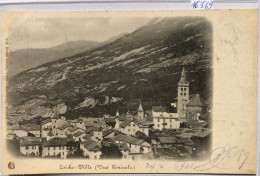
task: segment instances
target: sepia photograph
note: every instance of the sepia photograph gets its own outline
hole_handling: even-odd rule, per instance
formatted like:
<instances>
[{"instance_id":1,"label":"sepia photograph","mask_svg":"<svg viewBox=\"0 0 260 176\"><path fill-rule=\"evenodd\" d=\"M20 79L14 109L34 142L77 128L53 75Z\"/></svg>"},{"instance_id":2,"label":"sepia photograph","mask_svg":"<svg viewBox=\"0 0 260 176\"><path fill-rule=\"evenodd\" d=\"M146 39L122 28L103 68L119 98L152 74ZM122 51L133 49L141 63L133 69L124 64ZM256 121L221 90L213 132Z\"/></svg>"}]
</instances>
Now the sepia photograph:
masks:
<instances>
[{"instance_id":1,"label":"sepia photograph","mask_svg":"<svg viewBox=\"0 0 260 176\"><path fill-rule=\"evenodd\" d=\"M67 159L71 158L102 159L110 158L135 160L144 158L159 159L176 159L189 158L196 159L207 155L210 147L210 137L212 74L212 31L211 24L205 17L126 18L84 18L76 20L72 18L37 18L33 17L16 26L8 38L10 43L9 48L7 93L8 97L7 124L7 147L11 153L24 158L39 157L60 158Z\"/></svg>"},{"instance_id":2,"label":"sepia photograph","mask_svg":"<svg viewBox=\"0 0 260 176\"><path fill-rule=\"evenodd\" d=\"M185 14L179 15L149 15L140 13L128 15L104 12L95 12L91 13L83 12L49 12L6 12L6 29L1 32L5 34L2 40L5 59L5 88L4 116L2 116L2 131L2 145L7 153L5 155L19 161L18 164L11 159L6 160L9 170L15 170L17 165L35 160L45 166L50 166L49 162L61 162L56 169L62 172L72 172L81 168L83 173L94 168L98 172L105 172L106 166L102 164L93 166L84 164L61 164L66 162L72 163L76 161L87 163L113 161L120 163L141 163L145 161L144 167L152 172L171 172L171 170L152 170L156 166L148 161L158 162L156 167L166 168L161 162L171 163L176 162L174 168L178 171L185 172L184 167L200 172L221 168L220 158L211 158L220 150L213 145L215 120L224 116L215 116L215 101L218 107L220 97L213 96L215 91L213 74L216 70L213 64L214 56L213 51L220 51L213 43L215 32L212 18L204 14L200 15ZM125 165L113 164L107 172L128 172L121 169L129 169L133 172L140 171L135 165ZM241 157L237 163L237 167L242 167L249 154L239 149ZM206 161L215 163L205 170L203 165L194 166L185 162L200 162ZM223 148L222 156L232 155L233 149L228 142ZM218 135L215 141L225 139ZM8 17L13 20L7 22ZM226 24L219 25L227 27Z\"/></svg>"}]
</instances>

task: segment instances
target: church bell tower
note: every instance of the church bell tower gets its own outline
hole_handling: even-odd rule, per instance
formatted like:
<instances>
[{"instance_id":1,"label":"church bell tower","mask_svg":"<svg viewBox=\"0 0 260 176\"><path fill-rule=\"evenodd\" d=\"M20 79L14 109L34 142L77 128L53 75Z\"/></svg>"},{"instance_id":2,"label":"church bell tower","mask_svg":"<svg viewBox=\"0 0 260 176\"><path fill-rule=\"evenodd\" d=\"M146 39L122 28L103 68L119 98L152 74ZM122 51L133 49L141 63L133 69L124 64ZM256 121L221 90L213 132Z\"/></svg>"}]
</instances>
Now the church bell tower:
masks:
<instances>
[{"instance_id":1,"label":"church bell tower","mask_svg":"<svg viewBox=\"0 0 260 176\"><path fill-rule=\"evenodd\" d=\"M189 100L189 83L186 79L186 72L184 67L183 66L182 75L181 73L181 78L178 84L178 103L177 112L179 116L180 120L182 120L186 119L186 104Z\"/></svg>"}]
</instances>

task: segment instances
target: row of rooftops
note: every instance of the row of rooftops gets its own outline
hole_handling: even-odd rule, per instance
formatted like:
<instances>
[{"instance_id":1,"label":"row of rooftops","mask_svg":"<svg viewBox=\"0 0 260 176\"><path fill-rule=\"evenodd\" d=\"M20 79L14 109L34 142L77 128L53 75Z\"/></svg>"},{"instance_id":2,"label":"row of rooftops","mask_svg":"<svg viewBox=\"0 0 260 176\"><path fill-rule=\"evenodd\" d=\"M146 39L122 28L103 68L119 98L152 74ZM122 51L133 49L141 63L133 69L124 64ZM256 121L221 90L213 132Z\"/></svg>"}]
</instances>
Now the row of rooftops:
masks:
<instances>
[{"instance_id":1,"label":"row of rooftops","mask_svg":"<svg viewBox=\"0 0 260 176\"><path fill-rule=\"evenodd\" d=\"M134 137L122 134L119 134L113 137L114 142L115 141L124 142L122 143L127 143L135 145L137 145L145 147L150 147L150 144L141 139L138 139Z\"/></svg>"},{"instance_id":2,"label":"row of rooftops","mask_svg":"<svg viewBox=\"0 0 260 176\"><path fill-rule=\"evenodd\" d=\"M189 146L193 145L193 143L191 139L190 138L186 138L172 137L158 137L158 141L162 144L184 144L188 146Z\"/></svg>"},{"instance_id":3,"label":"row of rooftops","mask_svg":"<svg viewBox=\"0 0 260 176\"><path fill-rule=\"evenodd\" d=\"M162 144L180 144L191 145L193 144L191 138L194 137L198 137L203 138L211 134L211 130L207 128L202 128L200 129L183 129L181 133L174 136L172 135L174 134L170 134L167 136L163 136L166 134L160 133L156 134L152 136L152 139L154 139L158 141ZM67 145L69 141L73 141L73 139L72 138L68 136L67 138L54 138L48 141L44 138L36 137L25 137L21 138L21 146L25 146L42 145L45 147L58 147L65 146ZM137 145L145 147L150 147L150 144L141 139L138 139L134 137L123 134L118 134L112 138L112 140L130 144ZM90 134L86 135L84 139L87 141L83 142L85 147L90 150L100 150L100 145L96 142L91 139L91 135ZM115 131L116 130L110 129L105 131L103 135L107 135ZM80 135L82 134L84 133L80 133Z\"/></svg>"},{"instance_id":4,"label":"row of rooftops","mask_svg":"<svg viewBox=\"0 0 260 176\"><path fill-rule=\"evenodd\" d=\"M41 128L40 125L31 125L28 124L24 125L19 125L9 126L8 129L11 130L23 130L27 132L32 131L40 131Z\"/></svg>"},{"instance_id":5,"label":"row of rooftops","mask_svg":"<svg viewBox=\"0 0 260 176\"><path fill-rule=\"evenodd\" d=\"M188 138L197 137L204 138L211 134L211 129L207 128L192 128L194 129L186 128L179 128L179 129L163 131L152 131L154 132L150 133L150 137L153 139L157 139L161 137L171 137L173 136L181 138Z\"/></svg>"},{"instance_id":6,"label":"row of rooftops","mask_svg":"<svg viewBox=\"0 0 260 176\"><path fill-rule=\"evenodd\" d=\"M120 125L121 128L124 128L132 122L133 122L140 127L148 127L152 125L153 125L153 121L149 121L145 119L129 118L125 119Z\"/></svg>"},{"instance_id":7,"label":"row of rooftops","mask_svg":"<svg viewBox=\"0 0 260 176\"><path fill-rule=\"evenodd\" d=\"M52 147L62 147L69 146L70 144L70 142L75 141L70 137L69 136L66 138L54 138L47 141L46 138L38 138L34 137L28 138L22 138L20 142L20 145L23 146L35 146ZM88 149L90 151L98 151L101 149L101 145L100 145L96 142L93 140L92 140L90 135L89 135L85 137L86 142L85 140L83 143L84 147ZM40 139L41 140L36 140L36 139Z\"/></svg>"},{"instance_id":8,"label":"row of rooftops","mask_svg":"<svg viewBox=\"0 0 260 176\"><path fill-rule=\"evenodd\" d=\"M80 117L80 118L72 120L63 120L65 122L57 128L61 130L70 127L71 122L72 123L79 123L84 122L86 127L87 126L104 125L104 124L109 123L115 123L115 119L114 117L110 118L104 118L103 122L102 119L98 118L86 118ZM207 106L207 103L201 98L199 94L195 94L186 105L189 106L198 106L202 107L203 106ZM153 106L152 109L153 112L158 112L165 113L163 112L170 113L175 113L176 109L175 107L169 106ZM119 121L125 121L122 125L122 126L126 125L130 123L130 120L126 120L131 118L135 119L136 116L131 113L125 113L127 114L122 114L117 117ZM40 125L24 125L20 127L11 127L14 129L22 129L26 131L36 131L40 129ZM146 111L145 117L148 117L145 119L151 119L146 121L147 123L142 122L144 126L145 125L150 125L148 121L152 121L152 117L151 113L147 112ZM51 118L47 118L41 122L41 126L47 123L49 123L53 120ZM141 102L140 104L137 111L144 111L142 107ZM62 120L63 119L60 119L58 120Z\"/></svg>"}]
</instances>

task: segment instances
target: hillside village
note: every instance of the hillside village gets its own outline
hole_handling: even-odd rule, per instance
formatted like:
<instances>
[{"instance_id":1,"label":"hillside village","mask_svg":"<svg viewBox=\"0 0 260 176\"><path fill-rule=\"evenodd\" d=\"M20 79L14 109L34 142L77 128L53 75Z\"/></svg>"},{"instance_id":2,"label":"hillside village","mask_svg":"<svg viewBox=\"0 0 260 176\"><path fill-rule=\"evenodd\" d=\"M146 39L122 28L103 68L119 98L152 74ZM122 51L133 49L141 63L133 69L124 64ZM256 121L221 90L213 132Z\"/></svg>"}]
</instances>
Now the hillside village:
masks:
<instances>
[{"instance_id":1,"label":"hillside village","mask_svg":"<svg viewBox=\"0 0 260 176\"><path fill-rule=\"evenodd\" d=\"M57 112L53 112L52 116L48 118L37 118L25 121L21 121L17 124L8 125L8 131L7 135L8 143L8 148L21 157L33 157L70 159L71 158L86 158L94 160L115 158L136 160L139 159L149 159L162 158L166 159L204 157L210 148L211 130L211 111L210 103L205 102L199 94L191 95L189 91L190 87L185 68L183 68L178 85L177 92L178 92L177 99L173 94L173 102L167 106L153 106L152 109L143 109L141 100L135 111L128 111L124 113L117 110L114 114L104 114L102 118L92 117L79 117L72 120Z\"/></svg>"}]
</instances>

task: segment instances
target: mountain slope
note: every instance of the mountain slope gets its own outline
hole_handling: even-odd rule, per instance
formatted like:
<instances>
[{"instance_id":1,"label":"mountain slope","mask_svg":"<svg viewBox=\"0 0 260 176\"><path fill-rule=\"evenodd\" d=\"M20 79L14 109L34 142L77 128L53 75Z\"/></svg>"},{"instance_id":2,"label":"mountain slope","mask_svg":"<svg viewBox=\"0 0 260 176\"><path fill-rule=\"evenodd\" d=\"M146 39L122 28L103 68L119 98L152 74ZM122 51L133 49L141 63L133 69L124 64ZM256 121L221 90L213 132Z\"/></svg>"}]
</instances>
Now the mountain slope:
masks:
<instances>
[{"instance_id":1,"label":"mountain slope","mask_svg":"<svg viewBox=\"0 0 260 176\"><path fill-rule=\"evenodd\" d=\"M71 42L68 42L54 47L48 48L40 48L42 49L32 48L22 49L11 52L10 51L8 62L8 76L12 76L29 69L40 65L46 63L71 56L72 56L79 53L84 52L97 47L100 46L100 43L92 41L75 41Z\"/></svg>"},{"instance_id":2,"label":"mountain slope","mask_svg":"<svg viewBox=\"0 0 260 176\"><path fill-rule=\"evenodd\" d=\"M185 66L190 83L190 93L199 93L207 100L211 100L212 56L212 31L210 22L204 18L198 17L181 18L173 18L153 19L151 22L132 33L124 35L113 42L95 49L70 57L51 62L23 72L12 78L8 86L9 96L8 98L12 108L11 112L19 113L19 118L31 118L41 113L32 112L33 107L32 102L38 102L37 107L45 107L45 111L48 112L64 102L67 107L66 116L69 118L76 118L80 116L100 116L104 113L114 114L117 108L122 112L129 110L135 110L142 99L144 109L149 109L154 105L164 105L174 101L177 96L177 87L182 67ZM24 105L31 101L27 107Z\"/></svg>"}]
</instances>

